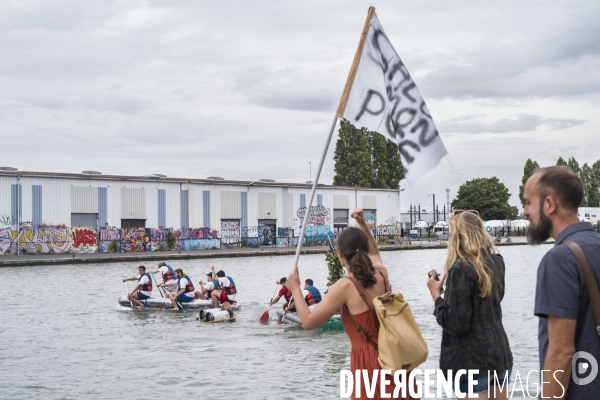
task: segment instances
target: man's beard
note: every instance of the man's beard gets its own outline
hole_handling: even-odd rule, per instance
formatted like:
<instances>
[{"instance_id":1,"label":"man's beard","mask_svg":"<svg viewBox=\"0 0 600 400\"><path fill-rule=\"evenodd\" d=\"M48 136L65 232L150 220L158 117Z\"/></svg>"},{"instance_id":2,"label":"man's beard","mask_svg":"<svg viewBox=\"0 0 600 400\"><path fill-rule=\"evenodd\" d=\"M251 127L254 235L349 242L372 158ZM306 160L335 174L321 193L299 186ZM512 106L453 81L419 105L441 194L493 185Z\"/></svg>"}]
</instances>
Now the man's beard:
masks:
<instances>
[{"instance_id":1,"label":"man's beard","mask_svg":"<svg viewBox=\"0 0 600 400\"><path fill-rule=\"evenodd\" d=\"M534 226L530 218L529 220L530 224L527 230L527 239L530 244L535 245L543 243L550 237L550 233L552 229L552 221L547 217L545 215L541 206L540 205L539 216L539 222Z\"/></svg>"}]
</instances>

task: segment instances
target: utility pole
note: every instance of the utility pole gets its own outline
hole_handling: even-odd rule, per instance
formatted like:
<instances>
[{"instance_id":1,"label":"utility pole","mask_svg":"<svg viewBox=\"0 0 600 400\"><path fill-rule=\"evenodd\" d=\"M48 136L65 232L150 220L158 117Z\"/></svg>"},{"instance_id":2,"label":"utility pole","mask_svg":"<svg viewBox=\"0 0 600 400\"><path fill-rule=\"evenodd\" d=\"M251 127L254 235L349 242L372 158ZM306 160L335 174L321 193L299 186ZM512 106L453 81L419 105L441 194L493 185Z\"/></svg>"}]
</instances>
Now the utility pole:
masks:
<instances>
[{"instance_id":1,"label":"utility pole","mask_svg":"<svg viewBox=\"0 0 600 400\"><path fill-rule=\"evenodd\" d=\"M450 213L450 209L449 194L450 189L445 189L447 194L447 207L448 213Z\"/></svg>"},{"instance_id":2,"label":"utility pole","mask_svg":"<svg viewBox=\"0 0 600 400\"><path fill-rule=\"evenodd\" d=\"M418 219L420 222L421 218L421 210L420 205L419 203L418 210Z\"/></svg>"}]
</instances>

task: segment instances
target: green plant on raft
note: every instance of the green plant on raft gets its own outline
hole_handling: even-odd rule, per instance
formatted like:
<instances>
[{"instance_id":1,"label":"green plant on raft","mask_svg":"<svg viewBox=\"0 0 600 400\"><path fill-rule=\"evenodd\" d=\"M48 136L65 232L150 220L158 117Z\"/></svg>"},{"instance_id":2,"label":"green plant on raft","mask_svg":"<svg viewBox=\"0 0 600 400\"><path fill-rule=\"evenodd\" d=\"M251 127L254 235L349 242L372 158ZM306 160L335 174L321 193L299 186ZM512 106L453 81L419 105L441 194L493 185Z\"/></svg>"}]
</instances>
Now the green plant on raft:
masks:
<instances>
[{"instance_id":1,"label":"green plant on raft","mask_svg":"<svg viewBox=\"0 0 600 400\"><path fill-rule=\"evenodd\" d=\"M117 241L111 241L108 246L107 251L110 253L114 253L118 252L118 245Z\"/></svg>"},{"instance_id":2,"label":"green plant on raft","mask_svg":"<svg viewBox=\"0 0 600 400\"><path fill-rule=\"evenodd\" d=\"M329 271L328 278L328 286L330 286L345 276L344 269L338 256L335 252L327 252L325 256Z\"/></svg>"},{"instance_id":3,"label":"green plant on raft","mask_svg":"<svg viewBox=\"0 0 600 400\"><path fill-rule=\"evenodd\" d=\"M177 240L177 236L173 232L169 231L167 234L166 243L169 248L169 249L173 250L175 249L175 245Z\"/></svg>"}]
</instances>

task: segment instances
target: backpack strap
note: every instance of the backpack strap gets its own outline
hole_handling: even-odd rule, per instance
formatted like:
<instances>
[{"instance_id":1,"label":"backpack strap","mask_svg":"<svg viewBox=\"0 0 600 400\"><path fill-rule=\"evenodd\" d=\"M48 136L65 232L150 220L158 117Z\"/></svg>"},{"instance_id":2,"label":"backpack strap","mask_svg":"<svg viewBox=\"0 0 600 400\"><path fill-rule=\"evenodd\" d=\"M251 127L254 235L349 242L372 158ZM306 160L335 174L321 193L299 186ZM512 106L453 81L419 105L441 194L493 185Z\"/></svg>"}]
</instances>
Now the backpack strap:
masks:
<instances>
[{"instance_id":1,"label":"backpack strap","mask_svg":"<svg viewBox=\"0 0 600 400\"><path fill-rule=\"evenodd\" d=\"M352 277L347 277L354 285L358 291L361 297L370 310L374 309L373 302L372 304L373 299L366 291L360 282L356 278ZM346 304L344 304L345 309L349 319L352 324L363 339L369 343L378 351L378 344L368 337L360 326L353 317L348 308ZM380 272L384 280L384 284L387 290L389 286L388 282L384 275Z\"/></svg>"},{"instance_id":2,"label":"backpack strap","mask_svg":"<svg viewBox=\"0 0 600 400\"><path fill-rule=\"evenodd\" d=\"M591 269L585 254L579 245L574 242L568 241L563 243L565 245L571 249L575 255L585 278L586 284L588 291L593 312L597 326L597 332L600 336L600 290L598 289L598 285L593 272Z\"/></svg>"}]
</instances>

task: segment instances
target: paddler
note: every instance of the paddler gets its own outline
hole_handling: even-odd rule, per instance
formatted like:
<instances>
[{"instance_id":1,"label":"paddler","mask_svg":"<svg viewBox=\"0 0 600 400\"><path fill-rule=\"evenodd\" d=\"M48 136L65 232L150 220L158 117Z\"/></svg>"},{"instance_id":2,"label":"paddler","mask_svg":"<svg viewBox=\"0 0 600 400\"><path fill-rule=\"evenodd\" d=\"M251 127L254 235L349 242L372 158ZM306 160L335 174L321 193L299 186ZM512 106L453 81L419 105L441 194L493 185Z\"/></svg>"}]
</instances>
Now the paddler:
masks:
<instances>
[{"instance_id":1,"label":"paddler","mask_svg":"<svg viewBox=\"0 0 600 400\"><path fill-rule=\"evenodd\" d=\"M214 290L220 290L220 285L218 279L213 279L213 274L211 270L207 275L207 282L205 285L201 279L199 283L201 291L196 291L194 298L197 299L212 299L212 294Z\"/></svg>"},{"instance_id":2,"label":"paddler","mask_svg":"<svg viewBox=\"0 0 600 400\"><path fill-rule=\"evenodd\" d=\"M289 304L292 297L292 293L291 292L286 286L286 277L282 277L279 281L276 281L276 283L281 285L282 287L279 292L277 296L271 300L270 305L274 304L278 302L282 296L284 297L286 302L283 307L284 311L288 305Z\"/></svg>"},{"instance_id":3,"label":"paddler","mask_svg":"<svg viewBox=\"0 0 600 400\"><path fill-rule=\"evenodd\" d=\"M211 279L217 279L221 287L219 290L214 290L211 296L215 307L219 307L219 302L222 304L228 302L231 304L235 301L237 290L235 283L231 277L226 275L224 271L221 270L215 273L214 265L211 269Z\"/></svg>"},{"instance_id":4,"label":"paddler","mask_svg":"<svg viewBox=\"0 0 600 400\"><path fill-rule=\"evenodd\" d=\"M322 298L321 294L319 290L313 286L313 279L306 279L304 287L302 291L302 295L304 296L304 300L311 310L313 309L315 305L321 302ZM290 305L286 308L283 309L286 311L295 311L295 303L293 299Z\"/></svg>"},{"instance_id":5,"label":"paddler","mask_svg":"<svg viewBox=\"0 0 600 400\"><path fill-rule=\"evenodd\" d=\"M138 300L145 300L151 297L152 287L152 280L150 274L146 272L146 267L142 265L138 267L139 276L136 276L128 278L124 278L122 282L137 280L138 284L134 288L127 296L130 301L134 303L140 307L144 307L144 304Z\"/></svg>"},{"instance_id":6,"label":"paddler","mask_svg":"<svg viewBox=\"0 0 600 400\"><path fill-rule=\"evenodd\" d=\"M162 288L164 294L166 295L166 291L172 292L177 289L177 280L175 276L175 272L173 268L165 262L161 261L158 265L158 269L156 270L149 271L150 274L155 274L160 272L162 276L163 282L157 285L160 288Z\"/></svg>"},{"instance_id":7,"label":"paddler","mask_svg":"<svg viewBox=\"0 0 600 400\"><path fill-rule=\"evenodd\" d=\"M194 287L191 279L188 275L184 273L182 269L179 268L174 270L177 281L177 291L174 296L171 292L167 292L170 299L174 306L174 310L180 310L178 303L186 303L190 302L194 300Z\"/></svg>"}]
</instances>

